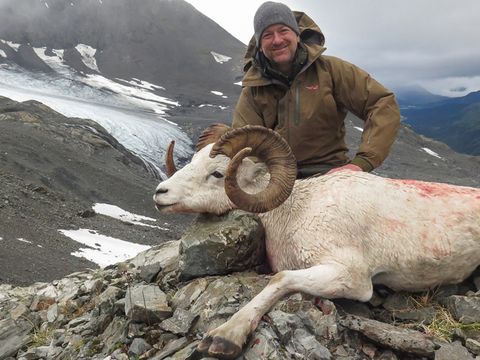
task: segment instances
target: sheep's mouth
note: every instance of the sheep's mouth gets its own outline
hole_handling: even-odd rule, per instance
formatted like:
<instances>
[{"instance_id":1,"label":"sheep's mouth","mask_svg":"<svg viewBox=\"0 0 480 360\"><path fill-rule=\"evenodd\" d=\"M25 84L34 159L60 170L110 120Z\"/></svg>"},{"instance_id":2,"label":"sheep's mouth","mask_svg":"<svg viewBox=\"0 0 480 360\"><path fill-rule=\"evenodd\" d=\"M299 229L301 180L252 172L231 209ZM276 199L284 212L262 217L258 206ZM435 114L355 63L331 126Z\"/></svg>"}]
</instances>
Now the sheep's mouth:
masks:
<instances>
[{"instance_id":1,"label":"sheep's mouth","mask_svg":"<svg viewBox=\"0 0 480 360\"><path fill-rule=\"evenodd\" d=\"M157 210L158 211L165 214L166 213L176 213L180 212L189 213L199 213L199 211L193 210L180 204L181 203L177 203L166 205L161 205L155 202L155 206Z\"/></svg>"},{"instance_id":2,"label":"sheep's mouth","mask_svg":"<svg viewBox=\"0 0 480 360\"><path fill-rule=\"evenodd\" d=\"M174 206L176 204L162 205L161 205L157 203L155 203L155 208L156 206L157 211L161 212L165 212L165 210Z\"/></svg>"}]
</instances>

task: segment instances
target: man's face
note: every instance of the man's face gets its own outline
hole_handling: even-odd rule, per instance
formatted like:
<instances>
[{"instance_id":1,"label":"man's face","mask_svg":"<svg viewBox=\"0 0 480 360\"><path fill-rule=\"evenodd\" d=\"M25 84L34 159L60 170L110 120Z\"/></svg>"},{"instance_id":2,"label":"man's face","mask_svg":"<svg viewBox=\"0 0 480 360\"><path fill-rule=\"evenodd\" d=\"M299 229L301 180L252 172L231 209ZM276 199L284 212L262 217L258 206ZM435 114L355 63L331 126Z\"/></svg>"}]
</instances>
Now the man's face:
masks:
<instances>
[{"instance_id":1,"label":"man's face","mask_svg":"<svg viewBox=\"0 0 480 360\"><path fill-rule=\"evenodd\" d=\"M297 47L300 37L291 29L287 26L282 24L274 24L266 29L261 36L261 47L260 49L270 61L274 67L280 70L291 69L294 60Z\"/></svg>"}]
</instances>

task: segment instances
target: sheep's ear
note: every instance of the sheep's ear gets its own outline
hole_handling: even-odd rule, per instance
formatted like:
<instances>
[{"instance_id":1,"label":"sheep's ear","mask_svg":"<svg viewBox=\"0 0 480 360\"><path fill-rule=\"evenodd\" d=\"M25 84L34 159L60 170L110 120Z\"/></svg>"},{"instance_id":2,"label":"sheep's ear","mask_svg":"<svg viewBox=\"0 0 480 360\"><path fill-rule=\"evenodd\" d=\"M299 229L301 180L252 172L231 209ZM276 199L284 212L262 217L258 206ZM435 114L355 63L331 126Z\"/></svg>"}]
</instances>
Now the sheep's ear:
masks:
<instances>
[{"instance_id":1,"label":"sheep's ear","mask_svg":"<svg viewBox=\"0 0 480 360\"><path fill-rule=\"evenodd\" d=\"M197 153L199 151L209 144L214 143L221 138L221 136L233 129L225 124L218 123L210 125L207 129L203 131L199 138L196 149Z\"/></svg>"}]
</instances>

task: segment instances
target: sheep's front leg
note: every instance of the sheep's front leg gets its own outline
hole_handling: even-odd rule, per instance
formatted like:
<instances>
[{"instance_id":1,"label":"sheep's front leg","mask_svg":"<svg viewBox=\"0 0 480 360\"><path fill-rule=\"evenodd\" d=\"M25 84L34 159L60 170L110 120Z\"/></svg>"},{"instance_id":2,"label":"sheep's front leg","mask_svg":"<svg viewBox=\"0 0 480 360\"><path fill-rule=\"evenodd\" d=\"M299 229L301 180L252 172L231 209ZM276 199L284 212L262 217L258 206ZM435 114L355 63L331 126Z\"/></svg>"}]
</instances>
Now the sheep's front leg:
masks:
<instances>
[{"instance_id":1,"label":"sheep's front leg","mask_svg":"<svg viewBox=\"0 0 480 360\"><path fill-rule=\"evenodd\" d=\"M320 265L303 270L283 271L273 276L268 285L249 303L238 312L227 322L215 329L208 332L196 349L201 352L207 353L211 356L223 358L235 358L240 352L247 339L248 335L254 331L262 317L271 307L275 302L288 293L301 292L324 298L349 298L367 301L372 296L372 285L370 277L357 269L346 269L343 265L335 264L331 265Z\"/></svg>"}]
</instances>

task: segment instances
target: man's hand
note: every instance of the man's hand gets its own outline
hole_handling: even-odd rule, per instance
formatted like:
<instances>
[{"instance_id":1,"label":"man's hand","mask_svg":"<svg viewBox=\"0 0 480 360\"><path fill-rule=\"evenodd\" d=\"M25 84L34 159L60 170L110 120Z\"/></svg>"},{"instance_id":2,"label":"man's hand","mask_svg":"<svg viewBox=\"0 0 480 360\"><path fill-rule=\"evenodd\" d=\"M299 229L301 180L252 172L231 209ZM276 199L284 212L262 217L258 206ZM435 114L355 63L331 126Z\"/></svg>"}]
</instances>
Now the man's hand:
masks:
<instances>
[{"instance_id":1,"label":"man's hand","mask_svg":"<svg viewBox=\"0 0 480 360\"><path fill-rule=\"evenodd\" d=\"M348 170L355 171L364 171L359 166L352 164L348 164L341 167L335 168L329 171L324 175L326 175L339 171L346 169Z\"/></svg>"}]
</instances>

